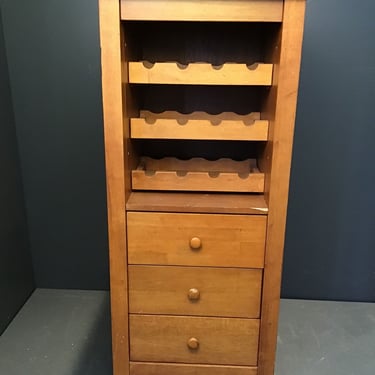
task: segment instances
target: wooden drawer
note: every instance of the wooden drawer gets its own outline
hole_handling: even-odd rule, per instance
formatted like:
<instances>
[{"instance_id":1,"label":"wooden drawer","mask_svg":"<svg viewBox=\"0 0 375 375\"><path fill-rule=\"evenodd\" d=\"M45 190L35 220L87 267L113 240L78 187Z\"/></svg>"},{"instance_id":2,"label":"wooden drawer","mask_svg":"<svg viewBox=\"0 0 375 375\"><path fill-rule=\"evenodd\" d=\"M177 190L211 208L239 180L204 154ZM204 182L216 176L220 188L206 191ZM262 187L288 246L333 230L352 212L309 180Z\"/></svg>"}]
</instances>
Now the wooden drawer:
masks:
<instances>
[{"instance_id":1,"label":"wooden drawer","mask_svg":"<svg viewBox=\"0 0 375 375\"><path fill-rule=\"evenodd\" d=\"M259 318L261 292L262 270L254 269L190 267L140 266L132 265L128 268L129 275L129 312L134 313L157 314L186 315L214 316L231 317Z\"/></svg>"},{"instance_id":2,"label":"wooden drawer","mask_svg":"<svg viewBox=\"0 0 375 375\"><path fill-rule=\"evenodd\" d=\"M150 363L130 362L130 375L257 375L257 367L237 366L226 366L204 365L180 364L156 363Z\"/></svg>"},{"instance_id":3,"label":"wooden drawer","mask_svg":"<svg viewBox=\"0 0 375 375\"><path fill-rule=\"evenodd\" d=\"M233 267L252 268L262 268L264 264L264 253L267 217L260 215L215 215L130 212L127 215L128 243L128 264L182 265L201 266Z\"/></svg>"},{"instance_id":4,"label":"wooden drawer","mask_svg":"<svg viewBox=\"0 0 375 375\"><path fill-rule=\"evenodd\" d=\"M130 340L130 361L140 361L207 364L257 366L257 361L259 330L259 320L251 319L225 318L213 318L174 316L140 315L131 314L129 318Z\"/></svg>"}]
</instances>

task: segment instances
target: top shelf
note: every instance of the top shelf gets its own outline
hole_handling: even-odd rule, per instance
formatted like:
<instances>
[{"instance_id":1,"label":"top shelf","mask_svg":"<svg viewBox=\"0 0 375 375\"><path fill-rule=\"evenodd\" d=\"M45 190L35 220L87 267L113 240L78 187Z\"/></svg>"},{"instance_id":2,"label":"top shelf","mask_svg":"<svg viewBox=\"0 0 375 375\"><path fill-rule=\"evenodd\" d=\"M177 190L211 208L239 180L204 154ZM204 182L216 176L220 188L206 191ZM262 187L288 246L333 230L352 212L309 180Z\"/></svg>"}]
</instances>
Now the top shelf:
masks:
<instances>
[{"instance_id":1,"label":"top shelf","mask_svg":"<svg viewBox=\"0 0 375 375\"><path fill-rule=\"evenodd\" d=\"M158 21L213 21L236 22L281 22L283 14L283 0L229 0L225 1L219 0L121 0L121 20Z\"/></svg>"}]
</instances>

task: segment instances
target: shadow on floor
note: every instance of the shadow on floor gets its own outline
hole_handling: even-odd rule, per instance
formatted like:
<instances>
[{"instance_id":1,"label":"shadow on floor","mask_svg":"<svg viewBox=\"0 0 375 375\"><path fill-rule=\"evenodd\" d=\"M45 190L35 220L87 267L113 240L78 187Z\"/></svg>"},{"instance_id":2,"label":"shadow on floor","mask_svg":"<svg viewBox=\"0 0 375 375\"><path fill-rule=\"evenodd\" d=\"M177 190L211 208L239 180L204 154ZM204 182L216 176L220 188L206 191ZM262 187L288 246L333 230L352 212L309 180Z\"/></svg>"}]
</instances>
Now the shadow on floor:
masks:
<instances>
[{"instance_id":1,"label":"shadow on floor","mask_svg":"<svg viewBox=\"0 0 375 375\"><path fill-rule=\"evenodd\" d=\"M91 322L91 326L88 332L87 331L88 338L85 345L81 349L81 354L78 362L74 368L71 375L112 375L112 359L111 336L110 307L109 294L104 298L103 298L97 310L95 319Z\"/></svg>"}]
</instances>

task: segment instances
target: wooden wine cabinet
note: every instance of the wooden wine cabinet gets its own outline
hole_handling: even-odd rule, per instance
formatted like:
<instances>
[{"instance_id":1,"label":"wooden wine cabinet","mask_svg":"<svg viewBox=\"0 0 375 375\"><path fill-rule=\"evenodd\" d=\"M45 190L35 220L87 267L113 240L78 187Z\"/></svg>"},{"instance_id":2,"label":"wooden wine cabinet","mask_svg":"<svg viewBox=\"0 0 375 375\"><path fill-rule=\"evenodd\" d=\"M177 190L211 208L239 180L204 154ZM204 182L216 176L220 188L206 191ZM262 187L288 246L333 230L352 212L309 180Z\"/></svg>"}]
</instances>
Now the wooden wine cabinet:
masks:
<instances>
[{"instance_id":1,"label":"wooden wine cabinet","mask_svg":"<svg viewBox=\"0 0 375 375\"><path fill-rule=\"evenodd\" d=\"M290 170L303 32L305 1L299 0L99 0L103 104L107 184L110 263L113 365L115 375L273 375L274 369L283 249Z\"/></svg>"}]
</instances>

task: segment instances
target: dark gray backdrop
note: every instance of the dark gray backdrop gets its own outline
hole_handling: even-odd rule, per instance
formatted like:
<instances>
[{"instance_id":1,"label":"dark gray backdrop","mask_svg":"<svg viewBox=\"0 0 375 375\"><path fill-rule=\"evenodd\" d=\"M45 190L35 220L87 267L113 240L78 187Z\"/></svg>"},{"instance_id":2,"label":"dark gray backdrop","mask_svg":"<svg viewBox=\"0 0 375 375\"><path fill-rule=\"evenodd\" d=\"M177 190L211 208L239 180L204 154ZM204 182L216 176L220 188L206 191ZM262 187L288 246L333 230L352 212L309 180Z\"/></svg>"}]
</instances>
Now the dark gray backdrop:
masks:
<instances>
[{"instance_id":1,"label":"dark gray backdrop","mask_svg":"<svg viewBox=\"0 0 375 375\"><path fill-rule=\"evenodd\" d=\"M3 18L12 91L24 186L31 249L37 287L61 288L104 289L108 287L108 266L104 164L98 24L98 9L96 0L65 1L57 0L3 0Z\"/></svg>"},{"instance_id":2,"label":"dark gray backdrop","mask_svg":"<svg viewBox=\"0 0 375 375\"><path fill-rule=\"evenodd\" d=\"M90 0L36 0L28 2L21 0L0 0L2 4L7 51L23 177L31 248L37 287L108 289L108 269L102 124L97 2ZM374 0L310 0L307 4L306 25L289 208L283 288L284 297L375 301L375 202L373 193L375 178L375 129L372 118L375 95L375 47L373 42L375 5Z\"/></svg>"},{"instance_id":3,"label":"dark gray backdrop","mask_svg":"<svg viewBox=\"0 0 375 375\"><path fill-rule=\"evenodd\" d=\"M375 173L375 129L373 115L375 100L375 24L373 19L375 4L374 0L312 0L307 2L307 13L295 138L285 254L283 288L283 295L288 297L351 300L375 301L375 199L374 195Z\"/></svg>"},{"instance_id":4,"label":"dark gray backdrop","mask_svg":"<svg viewBox=\"0 0 375 375\"><path fill-rule=\"evenodd\" d=\"M34 289L34 284L31 260L28 244L28 238L24 204L21 177L18 156L17 143L7 65L3 35L2 21L0 8L0 174L1 178L0 185L0 302L0 335L10 321Z\"/></svg>"}]
</instances>

